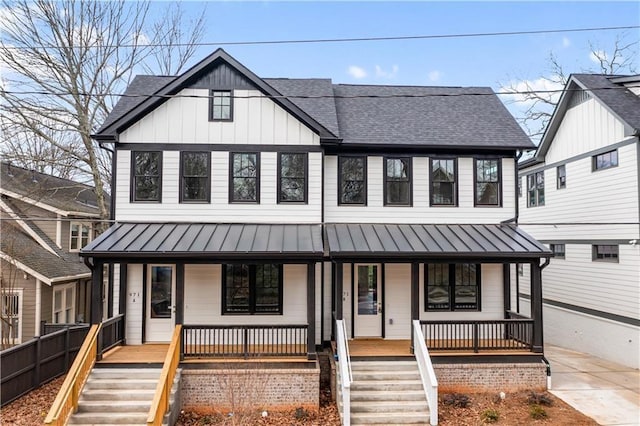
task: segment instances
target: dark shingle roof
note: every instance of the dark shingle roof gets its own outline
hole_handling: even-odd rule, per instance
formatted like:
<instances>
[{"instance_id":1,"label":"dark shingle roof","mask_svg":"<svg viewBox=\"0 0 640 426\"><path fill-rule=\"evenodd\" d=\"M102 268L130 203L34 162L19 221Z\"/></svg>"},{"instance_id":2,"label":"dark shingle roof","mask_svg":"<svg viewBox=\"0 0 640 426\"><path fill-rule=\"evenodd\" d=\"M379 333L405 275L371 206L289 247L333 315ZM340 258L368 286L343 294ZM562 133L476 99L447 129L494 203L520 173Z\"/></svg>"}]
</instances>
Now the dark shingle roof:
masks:
<instances>
[{"instance_id":1,"label":"dark shingle roof","mask_svg":"<svg viewBox=\"0 0 640 426\"><path fill-rule=\"evenodd\" d=\"M594 74L572 74L576 80L584 85L586 89L596 89L591 93L597 98L624 122L636 130L640 130L640 96L636 95L622 85L613 83L611 80L621 76L617 76ZM598 89L607 89L605 90L596 90Z\"/></svg>"},{"instance_id":2,"label":"dark shingle roof","mask_svg":"<svg viewBox=\"0 0 640 426\"><path fill-rule=\"evenodd\" d=\"M375 86L355 85L336 85L334 88L339 125L344 144L388 144L457 147L533 148L532 143L490 88L478 87L459 88L453 87Z\"/></svg>"},{"instance_id":3,"label":"dark shingle roof","mask_svg":"<svg viewBox=\"0 0 640 426\"><path fill-rule=\"evenodd\" d=\"M93 187L73 181L29 170L2 162L0 166L0 188L13 192L23 197L37 201L63 211L83 213L97 215L99 211L97 204L97 198ZM109 202L109 196L106 201Z\"/></svg>"},{"instance_id":4,"label":"dark shingle roof","mask_svg":"<svg viewBox=\"0 0 640 426\"><path fill-rule=\"evenodd\" d=\"M0 240L0 248L3 253L37 272L46 278L52 280L80 275L90 276L90 271L77 254L69 253L63 253L58 256L48 251L29 236L23 232L23 230L7 222L3 223L2 236Z\"/></svg>"}]
</instances>

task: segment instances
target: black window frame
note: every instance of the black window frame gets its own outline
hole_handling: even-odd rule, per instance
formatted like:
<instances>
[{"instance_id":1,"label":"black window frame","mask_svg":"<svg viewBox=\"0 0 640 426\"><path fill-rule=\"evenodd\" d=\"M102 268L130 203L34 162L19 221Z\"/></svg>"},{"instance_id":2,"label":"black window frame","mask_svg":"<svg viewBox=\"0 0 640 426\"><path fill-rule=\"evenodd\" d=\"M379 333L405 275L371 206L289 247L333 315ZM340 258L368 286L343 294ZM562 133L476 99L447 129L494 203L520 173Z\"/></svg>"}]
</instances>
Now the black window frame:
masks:
<instances>
[{"instance_id":1,"label":"black window frame","mask_svg":"<svg viewBox=\"0 0 640 426\"><path fill-rule=\"evenodd\" d=\"M283 315L283 284L284 280L283 275L283 264L256 264L235 263L231 264L221 264L221 282L222 292L221 315ZM256 298L257 294L256 285L258 268L270 265L278 268L278 305L277 310L263 311L257 309ZM248 267L249 290L248 302L246 311L229 309L227 303L227 281L228 273L226 269L230 267L235 268Z\"/></svg>"},{"instance_id":2,"label":"black window frame","mask_svg":"<svg viewBox=\"0 0 640 426\"><path fill-rule=\"evenodd\" d=\"M261 170L260 163L260 152L248 152L237 151L229 153L229 204L260 204L260 174ZM236 178L255 179L256 181L256 193L255 200L237 200L233 197L235 193L234 188L234 159L235 155L256 155L256 177L245 177L239 176Z\"/></svg>"},{"instance_id":3,"label":"black window frame","mask_svg":"<svg viewBox=\"0 0 640 426\"><path fill-rule=\"evenodd\" d=\"M163 151L155 150L151 150L147 151L131 151L130 183L130 202L135 203L162 203L162 193L163 159ZM151 199L138 199L137 194L137 181L139 177L154 177L154 175L137 175L136 171L136 156L139 154L158 154L158 175L156 176L158 180L157 198Z\"/></svg>"},{"instance_id":4,"label":"black window frame","mask_svg":"<svg viewBox=\"0 0 640 426\"><path fill-rule=\"evenodd\" d=\"M502 207L502 201L503 197L502 190L502 159L498 157L499 158L474 158L473 166L474 176L474 207ZM487 161L496 162L497 172L497 181L486 181L479 182L479 177L477 172L478 162L489 162ZM482 183L488 183L497 185L496 192L496 203L482 203L478 201L479 192L477 186Z\"/></svg>"},{"instance_id":5,"label":"black window frame","mask_svg":"<svg viewBox=\"0 0 640 426\"><path fill-rule=\"evenodd\" d=\"M337 201L338 205L353 206L367 206L368 198L368 157L365 155L338 155L337 180ZM343 184L344 180L343 178L342 167L345 160L351 160L354 159L361 159L363 164L362 190L363 194L363 198L362 202L347 202L343 201ZM353 181L357 183L361 181Z\"/></svg>"},{"instance_id":6,"label":"black window frame","mask_svg":"<svg viewBox=\"0 0 640 426\"><path fill-rule=\"evenodd\" d=\"M309 158L308 153L294 152L279 152L277 160L277 202L287 204L308 204L308 190ZM304 192L302 200L291 200L283 199L283 189L282 184L283 180L282 171L282 157L286 155L297 156L304 156L304 169L302 177L287 177L284 179L304 179L303 190Z\"/></svg>"},{"instance_id":7,"label":"black window frame","mask_svg":"<svg viewBox=\"0 0 640 426\"><path fill-rule=\"evenodd\" d=\"M409 156L385 156L383 159L383 206L392 206L411 207L413 204L413 157ZM408 185L408 200L405 202L392 202L387 199L389 192L388 185L391 183L398 183L396 182L405 183ZM407 169L407 178L401 178L389 177L387 171L387 163L391 160L396 161L394 160L406 161Z\"/></svg>"},{"instance_id":8,"label":"black window frame","mask_svg":"<svg viewBox=\"0 0 640 426\"><path fill-rule=\"evenodd\" d=\"M566 166L567 165L563 164L556 167L556 173L557 189L562 189L566 188Z\"/></svg>"},{"instance_id":9,"label":"black window frame","mask_svg":"<svg viewBox=\"0 0 640 426\"><path fill-rule=\"evenodd\" d=\"M563 243L551 243L550 246L550 251L554 253L554 258L559 259L565 259L566 253L566 245Z\"/></svg>"},{"instance_id":10,"label":"black window frame","mask_svg":"<svg viewBox=\"0 0 640 426\"><path fill-rule=\"evenodd\" d=\"M180 181L179 194L179 202L187 204L205 204L211 202L211 151L181 151L180 154L179 177ZM193 154L203 154L206 158L207 169L206 176L185 176L184 172L185 170L184 164L185 156ZM193 178L206 179L205 188L205 199L185 199L185 178Z\"/></svg>"},{"instance_id":11,"label":"black window frame","mask_svg":"<svg viewBox=\"0 0 640 426\"><path fill-rule=\"evenodd\" d=\"M433 207L457 207L459 202L458 197L459 192L458 189L458 157L429 157L429 205ZM436 181L434 177L434 161L453 161L454 176L453 187L453 195L451 204L441 203L434 203L434 184L444 182L440 180Z\"/></svg>"},{"instance_id":12,"label":"black window frame","mask_svg":"<svg viewBox=\"0 0 640 426\"><path fill-rule=\"evenodd\" d=\"M481 288L482 264L476 263L455 263L449 264L435 263L424 264L423 284L424 300L424 312L459 312L463 311L476 312L481 312L482 293ZM474 265L476 278L476 302L473 307L457 306L455 298L456 282L456 265ZM447 308L440 308L430 307L429 298L429 265L441 267L448 267L448 295L449 299Z\"/></svg>"},{"instance_id":13,"label":"black window frame","mask_svg":"<svg viewBox=\"0 0 640 426\"><path fill-rule=\"evenodd\" d=\"M540 171L531 173L526 175L527 185L527 207L536 207L545 205L545 199L546 195L545 191L545 187L544 170ZM535 203L531 203L531 196L532 190L535 194ZM540 175L542 178L542 188L539 188L538 178ZM542 189L542 202L540 202L540 189ZM531 181L533 179L534 184L533 188L531 185Z\"/></svg>"},{"instance_id":14,"label":"black window frame","mask_svg":"<svg viewBox=\"0 0 640 426\"><path fill-rule=\"evenodd\" d=\"M593 244L592 247L592 261L599 262L615 263L619 263L619 245L615 244ZM610 249L615 248L615 251ZM607 254L606 251L611 251ZM602 253L599 252L603 249Z\"/></svg>"},{"instance_id":15,"label":"black window frame","mask_svg":"<svg viewBox=\"0 0 640 426\"><path fill-rule=\"evenodd\" d=\"M234 103L233 92L232 90L218 89L210 89L209 94L209 121L214 122L232 122L234 115ZM216 94L226 94L229 99L229 118L214 118L214 107L216 103L216 99L222 99L223 97Z\"/></svg>"},{"instance_id":16,"label":"black window frame","mask_svg":"<svg viewBox=\"0 0 640 426\"><path fill-rule=\"evenodd\" d=\"M606 170L611 168L618 167L619 163L618 149L608 151L592 156L592 171ZM606 157L604 156L609 156L609 163L605 165L598 166L598 159Z\"/></svg>"}]
</instances>

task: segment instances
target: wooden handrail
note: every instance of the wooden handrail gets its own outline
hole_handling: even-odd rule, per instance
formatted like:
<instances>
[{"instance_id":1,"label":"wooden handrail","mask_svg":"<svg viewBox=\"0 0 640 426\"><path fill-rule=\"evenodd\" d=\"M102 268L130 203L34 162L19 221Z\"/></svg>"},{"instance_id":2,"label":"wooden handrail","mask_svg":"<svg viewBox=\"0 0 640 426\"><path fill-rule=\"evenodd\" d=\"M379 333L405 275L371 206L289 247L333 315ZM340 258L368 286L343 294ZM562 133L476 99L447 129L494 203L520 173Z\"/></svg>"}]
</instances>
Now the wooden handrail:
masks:
<instances>
[{"instance_id":1,"label":"wooden handrail","mask_svg":"<svg viewBox=\"0 0 640 426\"><path fill-rule=\"evenodd\" d=\"M157 426L162 425L163 419L169 408L169 401L174 378L180 359L180 342L182 331L182 324L175 327L171 343L167 352L160 377L147 419L147 426Z\"/></svg>"},{"instance_id":2,"label":"wooden handrail","mask_svg":"<svg viewBox=\"0 0 640 426\"><path fill-rule=\"evenodd\" d=\"M96 361L98 340L101 324L92 325L56 397L44 421L45 425L65 425L70 415L77 410L79 396L86 381Z\"/></svg>"}]
</instances>

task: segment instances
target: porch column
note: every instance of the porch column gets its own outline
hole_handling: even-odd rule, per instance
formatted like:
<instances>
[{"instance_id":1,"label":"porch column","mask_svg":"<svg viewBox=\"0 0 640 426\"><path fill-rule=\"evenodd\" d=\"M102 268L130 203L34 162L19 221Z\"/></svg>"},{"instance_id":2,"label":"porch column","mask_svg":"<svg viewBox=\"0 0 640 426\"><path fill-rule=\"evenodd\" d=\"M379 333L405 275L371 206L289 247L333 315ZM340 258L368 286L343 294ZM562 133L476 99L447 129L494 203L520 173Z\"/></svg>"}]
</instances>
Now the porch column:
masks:
<instances>
[{"instance_id":1,"label":"porch column","mask_svg":"<svg viewBox=\"0 0 640 426\"><path fill-rule=\"evenodd\" d=\"M185 292L184 283L185 285L184 278L185 272L184 263L176 263L176 282L175 309L175 324L184 324L184 290Z\"/></svg>"},{"instance_id":2,"label":"porch column","mask_svg":"<svg viewBox=\"0 0 640 426\"><path fill-rule=\"evenodd\" d=\"M315 360L316 358L315 338L316 306L316 297L315 286L316 279L315 268L315 262L309 262L307 265L307 319L308 323L307 336L307 354L308 360Z\"/></svg>"},{"instance_id":3,"label":"porch column","mask_svg":"<svg viewBox=\"0 0 640 426\"><path fill-rule=\"evenodd\" d=\"M107 300L107 318L113 318L114 296L114 263L108 263L108 277Z\"/></svg>"},{"instance_id":4,"label":"porch column","mask_svg":"<svg viewBox=\"0 0 640 426\"><path fill-rule=\"evenodd\" d=\"M126 315L127 286L128 264L122 263L120 264L119 285L119 309L117 313Z\"/></svg>"},{"instance_id":5,"label":"porch column","mask_svg":"<svg viewBox=\"0 0 640 426\"><path fill-rule=\"evenodd\" d=\"M509 317L507 312L511 310L511 281L510 276L511 264L503 264L503 296L504 300L503 301L505 319Z\"/></svg>"},{"instance_id":6,"label":"porch column","mask_svg":"<svg viewBox=\"0 0 640 426\"><path fill-rule=\"evenodd\" d=\"M91 303L91 325L102 323L103 311L103 289L104 263L103 261L94 259L94 263L92 273Z\"/></svg>"},{"instance_id":7,"label":"porch column","mask_svg":"<svg viewBox=\"0 0 640 426\"><path fill-rule=\"evenodd\" d=\"M334 277L335 303L335 320L343 320L343 262L336 262L334 270Z\"/></svg>"},{"instance_id":8,"label":"porch column","mask_svg":"<svg viewBox=\"0 0 640 426\"><path fill-rule=\"evenodd\" d=\"M420 263L414 262L411 265L411 322L410 326L411 344L410 349L412 354L414 351L413 321L414 320L419 320L419 264Z\"/></svg>"},{"instance_id":9,"label":"porch column","mask_svg":"<svg viewBox=\"0 0 640 426\"><path fill-rule=\"evenodd\" d=\"M543 310L542 293L541 268L538 260L531 263L531 316L534 321L533 336L533 352L539 353L543 353Z\"/></svg>"}]
</instances>

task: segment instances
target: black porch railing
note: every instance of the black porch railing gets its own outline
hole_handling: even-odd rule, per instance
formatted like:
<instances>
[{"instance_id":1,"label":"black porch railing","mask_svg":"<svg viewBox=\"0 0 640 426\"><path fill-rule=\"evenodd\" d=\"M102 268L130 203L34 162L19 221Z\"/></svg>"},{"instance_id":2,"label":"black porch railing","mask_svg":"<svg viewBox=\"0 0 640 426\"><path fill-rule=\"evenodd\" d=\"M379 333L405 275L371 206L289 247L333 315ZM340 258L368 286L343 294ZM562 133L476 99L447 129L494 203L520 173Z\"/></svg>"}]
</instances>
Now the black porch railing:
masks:
<instances>
[{"instance_id":1,"label":"black porch railing","mask_svg":"<svg viewBox=\"0 0 640 426\"><path fill-rule=\"evenodd\" d=\"M120 314L109 319L103 322L98 340L98 356L100 357L103 353L116 346L123 344L125 339L125 318L124 314Z\"/></svg>"},{"instance_id":2,"label":"black porch railing","mask_svg":"<svg viewBox=\"0 0 640 426\"><path fill-rule=\"evenodd\" d=\"M504 320L467 321L420 321L422 329L429 351L470 351L477 352L484 350L529 351L533 350L533 331L534 323L532 319L506 319Z\"/></svg>"},{"instance_id":3,"label":"black porch railing","mask_svg":"<svg viewBox=\"0 0 640 426\"><path fill-rule=\"evenodd\" d=\"M274 357L283 356L307 356L307 333L308 325L183 325L182 334L182 352L184 359L215 357L246 358L264 356Z\"/></svg>"}]
</instances>

